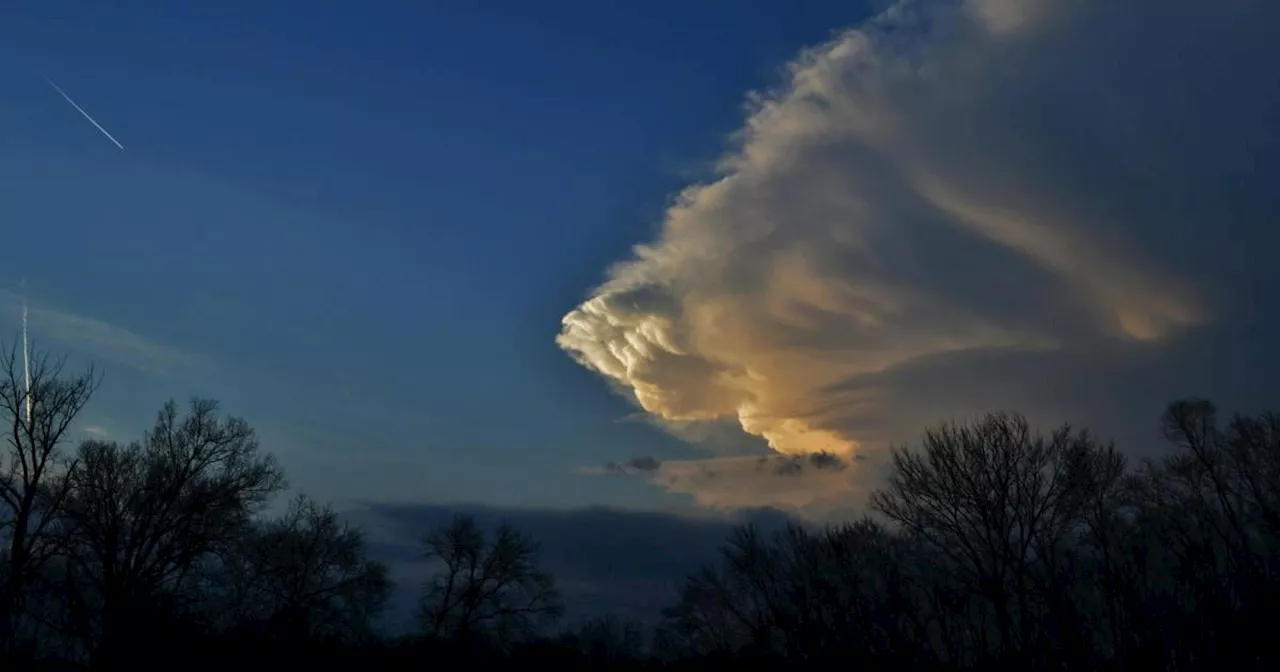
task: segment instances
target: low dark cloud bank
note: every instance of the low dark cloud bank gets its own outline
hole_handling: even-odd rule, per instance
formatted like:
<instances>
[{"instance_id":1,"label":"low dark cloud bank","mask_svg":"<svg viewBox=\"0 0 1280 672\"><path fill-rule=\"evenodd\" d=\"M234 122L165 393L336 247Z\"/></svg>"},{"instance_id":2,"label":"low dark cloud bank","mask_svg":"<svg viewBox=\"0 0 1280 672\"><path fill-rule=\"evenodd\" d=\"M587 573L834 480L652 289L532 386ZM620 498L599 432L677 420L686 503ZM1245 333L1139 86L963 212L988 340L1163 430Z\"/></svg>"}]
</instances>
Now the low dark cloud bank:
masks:
<instances>
[{"instance_id":1,"label":"low dark cloud bank","mask_svg":"<svg viewBox=\"0 0 1280 672\"><path fill-rule=\"evenodd\" d=\"M403 627L412 618L417 592L428 573L417 540L427 533L450 522L457 513L471 516L484 528L491 529L506 521L539 542L542 567L555 575L565 600L569 620L611 614L654 622L662 608L672 604L684 579L702 566L715 560L725 539L734 526L749 521L764 530L779 530L792 518L775 510L761 509L713 519L693 518L662 513L596 508L573 510L550 510L488 507L479 505L372 504L347 516L370 529L370 554L388 563L398 584L384 621L392 628Z\"/></svg>"}]
</instances>

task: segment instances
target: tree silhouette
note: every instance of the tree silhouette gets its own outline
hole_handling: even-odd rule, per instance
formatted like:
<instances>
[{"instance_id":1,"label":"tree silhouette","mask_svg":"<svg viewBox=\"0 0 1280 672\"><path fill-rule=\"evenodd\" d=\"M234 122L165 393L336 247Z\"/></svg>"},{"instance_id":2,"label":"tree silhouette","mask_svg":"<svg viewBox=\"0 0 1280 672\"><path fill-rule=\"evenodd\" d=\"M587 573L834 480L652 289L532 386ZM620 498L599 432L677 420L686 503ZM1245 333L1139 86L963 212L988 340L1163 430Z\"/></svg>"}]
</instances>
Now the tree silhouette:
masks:
<instances>
[{"instance_id":1,"label":"tree silhouette","mask_svg":"<svg viewBox=\"0 0 1280 672\"><path fill-rule=\"evenodd\" d=\"M231 626L248 626L296 637L327 636L352 641L362 641L373 635L374 622L389 596L390 586L385 566L367 558L363 532L340 521L335 511L304 496L297 496L283 516L254 525L221 556L222 574L228 594L225 617L232 619Z\"/></svg>"},{"instance_id":2,"label":"tree silhouette","mask_svg":"<svg viewBox=\"0 0 1280 672\"><path fill-rule=\"evenodd\" d=\"M910 599L904 592L903 578L899 572L903 549L883 526L869 519L815 531L794 524L768 538L750 525L736 530L726 545L720 566L705 568L686 582L679 602L665 612L665 623L658 638L668 657L746 655L812 663L835 658L865 663L904 655L919 637Z\"/></svg>"},{"instance_id":3,"label":"tree silhouette","mask_svg":"<svg viewBox=\"0 0 1280 672\"><path fill-rule=\"evenodd\" d=\"M154 426L141 441L127 445L87 440L79 450L79 468L71 473L71 493L65 505L72 545L68 556L71 567L90 588L83 613L89 619L79 627L97 656L108 660L135 638L149 611L184 597L182 590L194 578L201 562L243 534L252 517L283 487L283 475L270 456L261 455L252 429L240 418L219 418L215 401L195 399L186 417L180 417L172 400L160 412Z\"/></svg>"},{"instance_id":4,"label":"tree silhouette","mask_svg":"<svg viewBox=\"0 0 1280 672\"><path fill-rule=\"evenodd\" d=\"M637 620L620 618L613 616L604 616L590 619L582 623L577 631L568 636L568 640L589 663L603 665L640 662L647 657L644 624Z\"/></svg>"},{"instance_id":5,"label":"tree silhouette","mask_svg":"<svg viewBox=\"0 0 1280 672\"><path fill-rule=\"evenodd\" d=\"M1275 659L1271 628L1265 625L1280 605L1280 539L1275 524L1280 485L1280 417L1270 413L1258 417L1236 416L1220 428L1215 405L1203 399L1186 399L1170 405L1162 419L1163 434L1176 451L1160 460L1148 460L1130 480L1131 516L1148 542L1131 550L1138 571L1132 573L1130 601L1147 607L1135 626L1136 638L1129 648L1151 655L1150 644L1157 641L1175 650L1182 665L1193 659L1220 659L1249 651L1261 659Z\"/></svg>"},{"instance_id":6,"label":"tree silhouette","mask_svg":"<svg viewBox=\"0 0 1280 672\"><path fill-rule=\"evenodd\" d=\"M1237 416L1220 428L1212 405L1197 399L1172 403L1162 421L1174 453L1131 470L1116 449L1066 427L1046 436L1033 433L1020 415L1003 413L928 430L921 450L896 449L890 477L871 502L892 525L887 529L872 521L818 530L797 526L768 538L749 527L739 529L726 544L722 563L691 576L656 638L664 658L690 661L763 660L805 665L834 661L865 666L965 669L1009 666L1034 669L1217 669L1228 662L1262 670L1276 663L1269 618L1280 605L1280 545L1273 518L1280 491L1280 418Z\"/></svg>"},{"instance_id":7,"label":"tree silhouette","mask_svg":"<svg viewBox=\"0 0 1280 672\"><path fill-rule=\"evenodd\" d=\"M1100 480L1090 473L1114 449L1098 445L1088 434L1065 427L1046 437L1033 434L1023 416L1000 412L969 423L951 423L926 431L920 452L897 448L893 453L892 470L883 489L872 496L872 507L947 560L943 565L959 581L984 599L994 617L994 628L988 641L988 653L1003 657L1024 652L1037 632L1037 619L1043 610L1051 610L1067 629L1075 626L1064 591L1072 579L1062 574L1074 563L1068 556L1083 525L1091 487Z\"/></svg>"},{"instance_id":8,"label":"tree silhouette","mask_svg":"<svg viewBox=\"0 0 1280 672\"><path fill-rule=\"evenodd\" d=\"M38 574L58 549L57 524L61 506L68 493L76 462L65 458L61 451L69 428L93 394L99 381L92 368L78 375L65 375L65 359L54 359L40 352L27 357L10 346L0 357L0 419L4 422L7 451L0 455L0 533L5 536L3 551L0 555L0 655L15 644L17 622L33 576Z\"/></svg>"},{"instance_id":9,"label":"tree silhouette","mask_svg":"<svg viewBox=\"0 0 1280 672\"><path fill-rule=\"evenodd\" d=\"M536 633L539 627L556 619L564 612L553 576L537 569L537 543L507 524L500 525L489 541L470 516L458 516L448 525L427 535L423 540L425 558L439 565L439 571L427 582L421 602L419 619L424 633L439 639L461 641L488 638L501 647Z\"/></svg>"},{"instance_id":10,"label":"tree silhouette","mask_svg":"<svg viewBox=\"0 0 1280 672\"><path fill-rule=\"evenodd\" d=\"M370 558L363 535L328 506L299 495L277 516L266 515L266 506L284 488L283 474L243 420L219 416L215 402L195 399L185 416L170 401L141 440L127 445L88 439L68 460L62 449L69 428L97 385L93 372L64 377L62 360L35 359L29 386L12 350L0 386L9 449L0 460L0 602L6 659L54 657L109 669L136 669L157 664L223 668L243 664L338 665L374 669L418 669L450 651L496 665L717 668L740 662L807 668L837 664L865 669L1273 669L1280 660L1271 625L1280 606L1280 415L1219 417L1214 404L1193 398L1170 404L1159 424L1172 451L1131 468L1115 448L1067 427L1042 436L1017 414L999 413L927 430L920 448L895 448L888 478L871 499L875 517L821 527L797 522L772 535L744 525L727 537L719 562L689 576L646 647L644 625L608 616L587 620L574 631L550 637L544 629L564 613L553 576L539 569L536 542L506 524L487 534L470 517L460 516L421 540L434 572L422 591L419 636L399 641L379 631L375 621L392 588L385 567Z\"/></svg>"}]
</instances>

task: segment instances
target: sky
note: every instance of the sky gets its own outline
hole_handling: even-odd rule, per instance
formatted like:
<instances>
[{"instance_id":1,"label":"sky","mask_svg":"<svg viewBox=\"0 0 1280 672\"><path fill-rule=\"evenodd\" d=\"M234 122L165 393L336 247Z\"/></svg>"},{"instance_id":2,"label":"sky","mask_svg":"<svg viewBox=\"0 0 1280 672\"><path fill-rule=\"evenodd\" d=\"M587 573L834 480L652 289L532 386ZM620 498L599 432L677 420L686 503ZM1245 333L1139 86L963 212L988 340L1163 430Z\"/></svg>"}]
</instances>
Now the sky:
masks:
<instances>
[{"instance_id":1,"label":"sky","mask_svg":"<svg viewBox=\"0 0 1280 672\"><path fill-rule=\"evenodd\" d=\"M622 506L663 506L663 495L642 484L583 478L574 469L613 459L690 452L680 441L642 422L623 420L636 410L568 358L554 343L561 317L603 278L606 265L657 229L668 194L715 159L741 116L743 91L776 80L795 50L866 14L858 6L831 2L784 13L766 3L710 2L691 10L682 3L598 3L448 2L316 3L284 0L172 6L66 2L6 3L0 32L0 216L11 241L0 253L4 298L12 305L24 275L31 295L33 337L56 351L74 350L106 373L86 421L128 439L146 426L165 399L208 395L251 422L289 469L294 485L318 496L562 506L609 502ZM47 75L127 147L119 152L43 81ZM16 333L17 308L4 313L5 337Z\"/></svg>"},{"instance_id":2,"label":"sky","mask_svg":"<svg viewBox=\"0 0 1280 672\"><path fill-rule=\"evenodd\" d=\"M0 258L0 331L17 335L20 280L26 279L36 344L100 367L106 376L80 430L128 441L169 397L211 396L250 422L287 469L294 489L396 520L434 520L441 507L466 506L598 533L600 510L668 516L676 540L696 516L738 520L767 508L814 521L857 513L882 474L889 447L911 443L928 424L1007 408L1046 428L1065 422L1090 428L1135 458L1159 454L1158 415L1170 400L1199 395L1244 413L1280 407L1275 251L1279 242L1280 5L1262 0L1076 0L869 0L865 2L409 2L80 3L67 0L0 5ZM117 150L43 80L50 77L126 147Z\"/></svg>"}]
</instances>

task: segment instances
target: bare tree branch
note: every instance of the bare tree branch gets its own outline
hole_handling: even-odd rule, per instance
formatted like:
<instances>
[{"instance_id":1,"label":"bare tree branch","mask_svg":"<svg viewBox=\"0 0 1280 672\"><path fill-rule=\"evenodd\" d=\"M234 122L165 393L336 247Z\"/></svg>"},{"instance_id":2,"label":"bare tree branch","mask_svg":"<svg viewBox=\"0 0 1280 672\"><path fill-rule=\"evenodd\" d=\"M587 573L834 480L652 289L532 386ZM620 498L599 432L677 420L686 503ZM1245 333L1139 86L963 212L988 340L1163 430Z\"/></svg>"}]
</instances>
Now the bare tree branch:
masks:
<instances>
[{"instance_id":1,"label":"bare tree branch","mask_svg":"<svg viewBox=\"0 0 1280 672\"><path fill-rule=\"evenodd\" d=\"M72 490L65 506L72 534L71 559L98 592L103 608L98 647L108 644L134 608L163 591L176 592L198 563L242 535L251 519L284 485L283 474L272 457L261 455L252 429L240 418L218 418L216 401L194 399L186 416L179 416L175 402L167 403L142 441L124 445L87 440L80 448L80 467L71 475Z\"/></svg>"},{"instance_id":2,"label":"bare tree branch","mask_svg":"<svg viewBox=\"0 0 1280 672\"><path fill-rule=\"evenodd\" d=\"M506 524L499 527L490 543L471 517L459 516L449 525L428 535L423 541L425 559L439 561L444 567L427 583L420 607L420 620L426 633L441 639L467 639L475 637L489 637L500 643L508 643L533 634L540 626L557 618L564 612L552 575L536 569L537 543Z\"/></svg>"},{"instance_id":3,"label":"bare tree branch","mask_svg":"<svg viewBox=\"0 0 1280 672\"><path fill-rule=\"evenodd\" d=\"M6 450L0 457L0 532L7 532L3 556L6 571L0 577L0 648L12 645L14 619L19 613L31 578L53 556L58 546L58 537L52 533L78 465L75 459L66 459L62 452L68 430L97 388L99 379L92 367L79 375L64 375L66 358L54 358L38 351L20 353L16 345L0 350L0 418L4 422Z\"/></svg>"}]
</instances>

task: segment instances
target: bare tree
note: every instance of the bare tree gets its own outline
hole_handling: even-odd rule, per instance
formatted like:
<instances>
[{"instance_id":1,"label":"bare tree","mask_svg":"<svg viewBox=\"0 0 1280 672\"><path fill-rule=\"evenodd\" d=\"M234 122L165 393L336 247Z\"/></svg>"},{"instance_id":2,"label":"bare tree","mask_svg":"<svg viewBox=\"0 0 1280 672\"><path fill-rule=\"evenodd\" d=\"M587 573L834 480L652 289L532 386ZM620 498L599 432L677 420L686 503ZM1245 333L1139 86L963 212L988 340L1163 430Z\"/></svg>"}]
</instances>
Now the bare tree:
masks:
<instances>
[{"instance_id":1,"label":"bare tree","mask_svg":"<svg viewBox=\"0 0 1280 672\"><path fill-rule=\"evenodd\" d=\"M419 618L425 633L441 639L462 640L487 637L502 645L535 633L538 628L562 615L563 609L553 576L537 568L537 543L507 524L500 525L490 542L471 517L459 515L448 525L423 538L425 558L442 566L427 584L421 602Z\"/></svg>"},{"instance_id":2,"label":"bare tree","mask_svg":"<svg viewBox=\"0 0 1280 672\"><path fill-rule=\"evenodd\" d=\"M579 652L592 664L603 665L641 661L647 657L644 624L637 620L620 618L612 616L604 616L585 621L568 639L575 644Z\"/></svg>"},{"instance_id":3,"label":"bare tree","mask_svg":"<svg viewBox=\"0 0 1280 672\"><path fill-rule=\"evenodd\" d=\"M663 647L678 656L699 656L735 654L750 647L757 653L774 652L775 623L771 613L781 606L782 578L786 573L776 549L751 525L734 530L722 552L721 566L705 566L686 580L677 603L664 611L664 624L658 635Z\"/></svg>"},{"instance_id":4,"label":"bare tree","mask_svg":"<svg viewBox=\"0 0 1280 672\"><path fill-rule=\"evenodd\" d=\"M1280 538L1280 415L1266 414L1259 417L1233 416L1225 429L1218 427L1217 409L1211 402L1201 399L1187 399L1170 404L1163 417L1163 434L1179 451L1162 462L1165 493L1175 494L1187 504L1194 507L1206 526L1226 549L1234 569L1252 576L1262 571L1255 559L1276 550Z\"/></svg>"},{"instance_id":5,"label":"bare tree","mask_svg":"<svg viewBox=\"0 0 1280 672\"><path fill-rule=\"evenodd\" d=\"M673 660L714 655L730 655L738 652L751 642L753 634L761 630L758 620L749 613L737 608L725 580L714 567L705 567L686 579L677 602L663 611L663 622L655 636L655 647L662 657Z\"/></svg>"},{"instance_id":6,"label":"bare tree","mask_svg":"<svg viewBox=\"0 0 1280 672\"><path fill-rule=\"evenodd\" d=\"M316 635L360 639L373 633L373 622L389 597L390 589L386 566L367 558L363 532L343 522L331 508L299 495L283 516L253 526L223 558L222 564L231 594L226 614L240 624L247 622L262 625L275 631L304 636Z\"/></svg>"},{"instance_id":7,"label":"bare tree","mask_svg":"<svg viewBox=\"0 0 1280 672\"><path fill-rule=\"evenodd\" d=\"M1139 632L1149 640L1174 626L1187 633L1176 641L1183 657L1219 656L1226 650L1271 651L1272 629L1265 625L1280 603L1280 415L1266 414L1256 417L1236 415L1220 427L1216 406L1204 399L1186 399L1170 404L1162 419L1163 435L1176 449L1164 459L1147 461L1130 482L1130 492L1140 521L1159 542L1153 554L1160 581L1129 584L1142 585L1145 600L1178 604L1178 613L1159 619L1150 617Z\"/></svg>"},{"instance_id":8,"label":"bare tree","mask_svg":"<svg viewBox=\"0 0 1280 672\"><path fill-rule=\"evenodd\" d=\"M68 430L95 391L99 381L92 368L78 375L65 375L65 358L53 359L44 353L28 357L12 346L0 355L0 408L5 428L7 450L0 458L0 532L5 538L0 563L0 650L12 643L14 620L20 611L30 579L52 556L56 548L52 532L76 465L76 461L66 459L61 450Z\"/></svg>"},{"instance_id":9,"label":"bare tree","mask_svg":"<svg viewBox=\"0 0 1280 672\"><path fill-rule=\"evenodd\" d=\"M1031 603L1033 592L1047 598L1062 592L1067 582L1061 563L1084 527L1090 487L1099 482L1089 470L1106 462L1092 457L1115 449L1098 445L1087 433L1064 427L1048 437L1033 435L1022 415L993 413L968 424L948 424L925 432L922 451L894 450L892 471L883 490L872 495L873 508L944 556L954 576L987 601L994 615L996 639L988 648L995 655L1020 653L1036 629L1029 625L1037 606L1065 608L1069 604L1060 599L1041 606Z\"/></svg>"},{"instance_id":10,"label":"bare tree","mask_svg":"<svg viewBox=\"0 0 1280 672\"><path fill-rule=\"evenodd\" d=\"M729 539L719 566L705 568L685 582L680 601L666 612L662 636L664 647L688 655L734 654L775 655L799 662L838 659L863 662L915 655L924 647L914 617L915 610L899 570L900 546L882 525L868 519L816 531L795 525L767 538L751 526L736 529Z\"/></svg>"},{"instance_id":11,"label":"bare tree","mask_svg":"<svg viewBox=\"0 0 1280 672\"><path fill-rule=\"evenodd\" d=\"M96 441L82 443L79 454L80 466L71 476L72 489L65 506L74 544L69 560L93 589L87 614L96 612L96 619L82 628L93 649L104 656L128 634L123 629L144 622L144 611L156 607L156 599L178 597L200 562L244 532L250 520L284 485L282 473L272 457L260 454L253 430L241 418L218 418L216 401L195 399L186 417L180 417L172 400L164 406L154 426L141 441L124 446Z\"/></svg>"}]
</instances>

